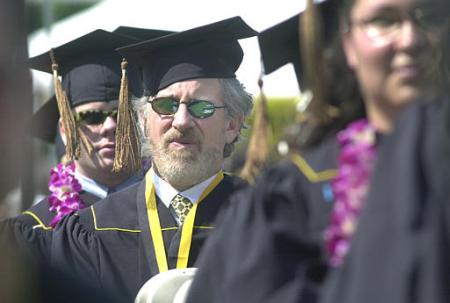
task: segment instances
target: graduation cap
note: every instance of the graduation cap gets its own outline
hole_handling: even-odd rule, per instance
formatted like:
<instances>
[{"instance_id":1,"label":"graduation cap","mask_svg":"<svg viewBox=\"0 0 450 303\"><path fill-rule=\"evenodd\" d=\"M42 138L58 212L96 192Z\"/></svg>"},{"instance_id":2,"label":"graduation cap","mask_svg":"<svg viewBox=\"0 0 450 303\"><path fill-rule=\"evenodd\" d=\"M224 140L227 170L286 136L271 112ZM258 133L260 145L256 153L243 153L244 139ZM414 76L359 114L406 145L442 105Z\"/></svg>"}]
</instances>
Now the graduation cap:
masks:
<instances>
[{"instance_id":1,"label":"graduation cap","mask_svg":"<svg viewBox=\"0 0 450 303\"><path fill-rule=\"evenodd\" d=\"M261 32L258 37L261 53L263 67L266 74L269 74L285 64L289 63L293 64L299 86L304 91L307 89L313 92L313 99L308 108L310 122L316 125L329 122L330 116L334 116L337 114L335 109L330 107L328 103L328 93L325 89L327 80L324 74L326 67L323 61L324 45L323 41L329 41L337 26L337 12L340 0L326 0L316 4L312 0L308 0L304 11L268 29Z\"/></svg>"},{"instance_id":2,"label":"graduation cap","mask_svg":"<svg viewBox=\"0 0 450 303\"><path fill-rule=\"evenodd\" d=\"M31 128L31 134L36 137L46 142L50 143L54 143L57 132L58 125L59 115L57 104L56 97L57 96L53 95L34 113L32 117Z\"/></svg>"},{"instance_id":3,"label":"graduation cap","mask_svg":"<svg viewBox=\"0 0 450 303\"><path fill-rule=\"evenodd\" d=\"M304 67L302 63L302 54L300 45L305 44L306 40L301 42L300 34L301 23L300 18L304 15L307 10L313 8L310 4L306 10L261 32L258 36L258 42L260 47L262 62L265 74L269 74L281 67L289 63L293 64L299 86L302 90L304 83ZM328 0L320 3L317 17L319 22L323 22L322 40L329 40L332 28L336 19L336 0ZM312 29L309 26L307 30Z\"/></svg>"},{"instance_id":4,"label":"graduation cap","mask_svg":"<svg viewBox=\"0 0 450 303\"><path fill-rule=\"evenodd\" d=\"M140 41L148 40L164 36L170 34L174 33L173 31L159 30L153 30L155 29L150 30L145 28L141 28L125 26L120 26L114 30L113 33L128 36L142 40Z\"/></svg>"},{"instance_id":5,"label":"graduation cap","mask_svg":"<svg viewBox=\"0 0 450 303\"><path fill-rule=\"evenodd\" d=\"M76 125L71 109L78 105L95 101L111 102L119 100L121 93L121 80L123 72L121 65L122 57L115 51L117 47L142 41L138 38L132 37L132 28L126 28L127 35L100 30L96 30L35 57L28 59L29 66L33 69L53 74L55 87L55 98L52 98L37 111L33 119L34 126L39 125L32 133L50 142L56 137L56 124L49 125L58 120L58 114L63 122L67 138L66 153L70 159L77 158L80 152L78 144L79 138L90 153L92 147L82 132ZM132 66L127 70L127 87L133 95L140 96L142 92L141 78L137 68ZM150 37L154 37L168 32L148 30ZM143 29L138 29L139 35L143 35ZM61 81L58 79L61 74Z\"/></svg>"},{"instance_id":6,"label":"graduation cap","mask_svg":"<svg viewBox=\"0 0 450 303\"><path fill-rule=\"evenodd\" d=\"M83 103L95 101L117 101L119 94L121 74L120 64L122 57L113 50L119 46L140 41L136 38L112 33L102 30L96 30L83 36L35 57L28 59L29 66L33 69L53 74L52 66L55 62L58 66L58 71L62 79L62 86L68 98L69 103L72 108ZM132 86L135 94L140 95L139 81L135 81Z\"/></svg>"},{"instance_id":7,"label":"graduation cap","mask_svg":"<svg viewBox=\"0 0 450 303\"><path fill-rule=\"evenodd\" d=\"M119 48L118 52L124 55L130 62L135 61L143 68L143 74L144 96L154 96L158 91L176 82L192 79L203 78L235 78L235 73L243 60L243 52L237 40L254 36L258 33L251 28L239 17L235 17L177 33Z\"/></svg>"},{"instance_id":8,"label":"graduation cap","mask_svg":"<svg viewBox=\"0 0 450 303\"><path fill-rule=\"evenodd\" d=\"M63 142L60 134L58 130L58 125L59 115L56 97L54 94L50 99L46 101L44 105L43 105L33 114L31 122L31 135L46 142L54 144L55 148L56 154L58 161L62 160L65 153L65 146Z\"/></svg>"}]
</instances>

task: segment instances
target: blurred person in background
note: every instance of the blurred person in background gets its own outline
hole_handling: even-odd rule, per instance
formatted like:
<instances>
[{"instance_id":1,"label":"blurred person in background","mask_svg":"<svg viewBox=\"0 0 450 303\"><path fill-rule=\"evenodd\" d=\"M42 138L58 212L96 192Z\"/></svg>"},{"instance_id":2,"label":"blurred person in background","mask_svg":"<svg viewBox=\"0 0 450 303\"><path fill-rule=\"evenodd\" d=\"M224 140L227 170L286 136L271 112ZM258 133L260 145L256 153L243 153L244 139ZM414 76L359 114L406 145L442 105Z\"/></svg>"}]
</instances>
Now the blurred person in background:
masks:
<instances>
[{"instance_id":1,"label":"blurred person in background","mask_svg":"<svg viewBox=\"0 0 450 303\"><path fill-rule=\"evenodd\" d=\"M448 93L449 81L447 75L446 45L449 34L448 20L449 2L444 0L354 0L336 1L328 0L320 4L318 12L310 0L299 22L297 16L261 33L259 39L265 71L269 72L288 62L293 62L301 88L311 89L314 97L290 136L297 150L290 153L290 161L285 161L263 173L253 188L232 197L232 203L207 243L197 264L199 268L191 286L187 302L317 302L324 279L330 268L338 268L345 260L358 219L366 200L373 168L377 158L377 147L383 136L392 132L397 115L416 99L429 100ZM323 16L325 41L332 43L322 45L317 39L319 26L313 22ZM299 25L301 36L299 49L298 45ZM365 274L370 286L370 273ZM299 50L305 60L299 60Z\"/></svg>"},{"instance_id":2,"label":"blurred person in background","mask_svg":"<svg viewBox=\"0 0 450 303\"><path fill-rule=\"evenodd\" d=\"M342 266L331 273L325 284L325 290L321 302L376 302L397 303L406 302L439 303L448 302L450 291L448 283L450 276L450 252L449 248L450 232L449 226L450 208L450 100L448 95L429 102L416 102L400 115L394 131L381 142L379 150L379 160L375 168L366 206L362 214L348 255Z\"/></svg>"},{"instance_id":3,"label":"blurred person in background","mask_svg":"<svg viewBox=\"0 0 450 303\"><path fill-rule=\"evenodd\" d=\"M0 82L0 92L2 95L2 107L0 113L1 119L5 126L2 133L1 140L0 154L4 160L4 164L11 163L2 170L2 177L0 180L0 188L3 194L2 199L4 199L7 192L17 186L19 177L25 170L22 159L26 156L27 151L22 150L26 143L24 131L28 129L28 125L32 110L32 103L30 87L31 81L29 73L24 64L27 54L23 11L24 7L23 0L16 4L12 1L1 1L2 8L0 21L2 25L0 31L2 39L0 58L1 67ZM15 129L6 125L16 126Z\"/></svg>"},{"instance_id":4,"label":"blurred person in background","mask_svg":"<svg viewBox=\"0 0 450 303\"><path fill-rule=\"evenodd\" d=\"M26 134L31 120L31 78L26 66L27 50L26 35L24 25L24 2L20 0L0 0L0 56L0 137L2 141L0 163L0 204L4 202L5 195L14 187L18 185L20 169L23 156L22 151L23 145L22 141ZM37 302L100 302L104 300L108 302L117 302L114 298L100 293L96 290L85 285L82 281L62 272L52 269L49 264L36 263L14 244L0 237L0 297L2 302L16 303Z\"/></svg>"}]
</instances>

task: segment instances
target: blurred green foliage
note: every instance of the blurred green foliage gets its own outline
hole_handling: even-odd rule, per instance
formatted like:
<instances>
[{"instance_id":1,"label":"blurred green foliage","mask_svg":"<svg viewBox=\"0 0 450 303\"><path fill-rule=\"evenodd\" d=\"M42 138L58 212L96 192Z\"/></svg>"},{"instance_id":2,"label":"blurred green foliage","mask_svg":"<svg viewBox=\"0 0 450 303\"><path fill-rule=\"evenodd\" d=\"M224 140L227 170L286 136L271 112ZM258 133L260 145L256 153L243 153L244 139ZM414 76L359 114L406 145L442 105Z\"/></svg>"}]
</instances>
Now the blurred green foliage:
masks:
<instances>
[{"instance_id":1,"label":"blurred green foliage","mask_svg":"<svg viewBox=\"0 0 450 303\"><path fill-rule=\"evenodd\" d=\"M270 161L277 161L280 157L277 151L277 144L282 139L283 131L285 127L295 122L296 112L297 97L267 97L268 103L268 109L270 132L270 138L269 140L270 144L269 148L270 152ZM251 115L247 118L246 123L249 127L242 132L243 137L242 144L238 144L236 147L236 153L245 153L248 141L251 135L255 111L256 107L260 105L260 98L258 95L255 99L255 104Z\"/></svg>"},{"instance_id":2,"label":"blurred green foliage","mask_svg":"<svg viewBox=\"0 0 450 303\"><path fill-rule=\"evenodd\" d=\"M82 1L78 2L74 1L67 2L57 1L53 1L52 10L53 8L53 22L55 22L76 13L86 9L99 2L100 1ZM43 12L44 1L25 1L25 7L26 29L28 33L32 33L34 31L44 27Z\"/></svg>"}]
</instances>

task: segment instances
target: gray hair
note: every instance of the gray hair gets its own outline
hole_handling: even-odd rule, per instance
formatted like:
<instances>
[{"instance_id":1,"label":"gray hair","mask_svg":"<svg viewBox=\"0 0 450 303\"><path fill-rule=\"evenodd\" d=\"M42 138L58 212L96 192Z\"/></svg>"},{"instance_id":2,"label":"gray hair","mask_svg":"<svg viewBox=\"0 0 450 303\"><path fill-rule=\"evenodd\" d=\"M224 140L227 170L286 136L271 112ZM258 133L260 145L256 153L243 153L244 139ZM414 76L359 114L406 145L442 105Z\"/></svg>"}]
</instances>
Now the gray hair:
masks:
<instances>
[{"instance_id":1,"label":"gray hair","mask_svg":"<svg viewBox=\"0 0 450 303\"><path fill-rule=\"evenodd\" d=\"M244 85L238 80L234 78L228 78L224 79L218 79L222 87L223 97L224 104L227 106L227 114L229 118L235 118L233 117L243 116L245 122L245 118L251 113L253 106L253 96L245 90ZM139 134L141 145L141 157L150 157L151 155L148 139L146 135L145 117L149 114L150 107L148 103L149 98L147 95L139 98L134 98L132 101L137 123L137 129ZM240 128L239 136L231 143L225 145L224 150L224 158L229 157L234 149L234 145L240 138L242 129L247 127L246 126L244 121Z\"/></svg>"},{"instance_id":2,"label":"gray hair","mask_svg":"<svg viewBox=\"0 0 450 303\"><path fill-rule=\"evenodd\" d=\"M233 142L225 145L224 150L224 158L229 157L233 152L235 143L240 139L241 135L241 130L247 127L245 123L245 118L251 113L253 106L253 96L245 90L244 85L238 80L234 78L228 78L219 80L223 88L223 94L224 104L227 106L227 110L229 117L233 118L243 114L244 121L240 128L239 134Z\"/></svg>"},{"instance_id":3,"label":"gray hair","mask_svg":"<svg viewBox=\"0 0 450 303\"><path fill-rule=\"evenodd\" d=\"M146 158L150 158L151 154L149 140L146 134L146 125L145 121L146 121L145 117L148 116L149 111L150 107L147 104L148 99L147 95L142 97L133 97L131 101L132 103L132 108L134 112L135 121L136 127L138 134L140 145L141 158L145 159Z\"/></svg>"}]
</instances>

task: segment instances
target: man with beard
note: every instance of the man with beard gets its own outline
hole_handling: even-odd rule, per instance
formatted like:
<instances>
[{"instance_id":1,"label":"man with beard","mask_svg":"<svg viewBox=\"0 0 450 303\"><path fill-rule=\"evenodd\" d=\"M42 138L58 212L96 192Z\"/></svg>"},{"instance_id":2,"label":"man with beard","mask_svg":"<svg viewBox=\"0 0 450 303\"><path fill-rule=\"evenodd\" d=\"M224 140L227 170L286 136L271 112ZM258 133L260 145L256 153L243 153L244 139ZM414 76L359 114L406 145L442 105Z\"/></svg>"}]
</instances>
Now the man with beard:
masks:
<instances>
[{"instance_id":1,"label":"man with beard","mask_svg":"<svg viewBox=\"0 0 450 303\"><path fill-rule=\"evenodd\" d=\"M252 99L234 75L243 59L243 52L237 40L257 34L241 18L235 17L211 24L118 49L131 62L137 62L142 69L144 96L136 101L136 109L144 122L139 128L144 130L143 148L151 153L152 167L142 182L123 191L112 195L90 207L64 219L53 233L52 260L59 264L67 265L73 270L78 271L100 287L119 289L126 299L133 299L142 285L150 278L169 269L193 266L203 244L213 227L213 223L219 210L231 194L243 185L241 180L226 174L222 171L224 158L230 155L244 122L252 107Z\"/></svg>"}]
</instances>

